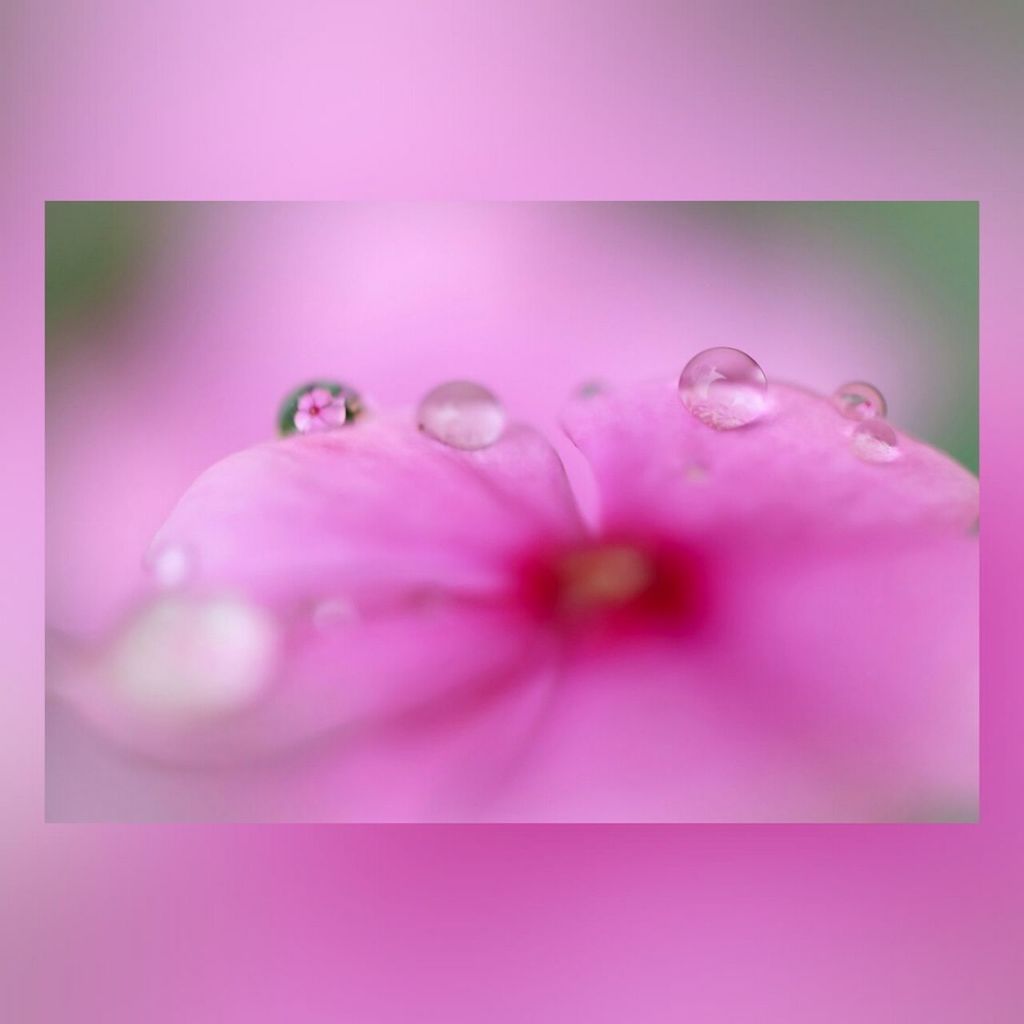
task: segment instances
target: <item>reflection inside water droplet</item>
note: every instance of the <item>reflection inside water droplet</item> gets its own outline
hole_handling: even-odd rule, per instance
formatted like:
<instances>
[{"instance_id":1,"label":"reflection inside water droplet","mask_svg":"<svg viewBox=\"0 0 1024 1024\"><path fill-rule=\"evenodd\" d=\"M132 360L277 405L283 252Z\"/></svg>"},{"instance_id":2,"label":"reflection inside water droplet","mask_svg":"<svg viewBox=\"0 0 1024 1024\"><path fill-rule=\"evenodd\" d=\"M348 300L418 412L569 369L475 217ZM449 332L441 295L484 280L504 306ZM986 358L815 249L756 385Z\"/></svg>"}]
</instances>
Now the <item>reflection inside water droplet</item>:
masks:
<instances>
[{"instance_id":1,"label":"reflection inside water droplet","mask_svg":"<svg viewBox=\"0 0 1024 1024\"><path fill-rule=\"evenodd\" d=\"M865 382L850 382L837 389L833 396L833 400L844 416L851 419L862 420L873 418L884 418L887 414L887 404L881 392L873 386Z\"/></svg>"},{"instance_id":2,"label":"reflection inside water droplet","mask_svg":"<svg viewBox=\"0 0 1024 1024\"><path fill-rule=\"evenodd\" d=\"M291 391L282 402L278 416L278 430L281 435L318 433L338 428L352 422L362 411L362 402L354 390L337 381L324 379L307 383Z\"/></svg>"},{"instance_id":3,"label":"reflection inside water droplet","mask_svg":"<svg viewBox=\"0 0 1024 1024\"><path fill-rule=\"evenodd\" d=\"M418 409L417 420L420 429L442 443L462 450L473 450L488 447L499 439L504 429L506 418L504 409L495 395L483 386L469 381L452 381L437 386L424 397Z\"/></svg>"},{"instance_id":4,"label":"reflection inside water droplet","mask_svg":"<svg viewBox=\"0 0 1024 1024\"><path fill-rule=\"evenodd\" d=\"M882 419L869 419L857 425L851 436L851 444L855 453L865 461L881 463L891 462L899 457L898 436L891 426Z\"/></svg>"},{"instance_id":5,"label":"reflection inside water droplet","mask_svg":"<svg viewBox=\"0 0 1024 1024\"><path fill-rule=\"evenodd\" d=\"M720 430L733 429L753 423L764 413L766 406L766 378L762 369L752 357L735 348L719 347L701 351L687 363L680 376L678 385L680 398L689 411L707 425Z\"/></svg>"}]
</instances>

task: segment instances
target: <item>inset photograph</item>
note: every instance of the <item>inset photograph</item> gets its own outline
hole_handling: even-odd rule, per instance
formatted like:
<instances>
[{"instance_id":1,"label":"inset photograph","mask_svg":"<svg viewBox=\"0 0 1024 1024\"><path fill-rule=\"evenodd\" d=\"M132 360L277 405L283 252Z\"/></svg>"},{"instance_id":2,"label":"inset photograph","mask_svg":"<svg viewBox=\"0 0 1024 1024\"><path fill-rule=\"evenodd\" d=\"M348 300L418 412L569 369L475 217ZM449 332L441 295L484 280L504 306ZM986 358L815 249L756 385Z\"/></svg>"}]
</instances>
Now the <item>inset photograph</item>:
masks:
<instances>
[{"instance_id":1,"label":"inset photograph","mask_svg":"<svg viewBox=\"0 0 1024 1024\"><path fill-rule=\"evenodd\" d=\"M54 203L46 205L47 820L56 821L469 822L972 822L978 811L978 210L976 203Z\"/></svg>"}]
</instances>

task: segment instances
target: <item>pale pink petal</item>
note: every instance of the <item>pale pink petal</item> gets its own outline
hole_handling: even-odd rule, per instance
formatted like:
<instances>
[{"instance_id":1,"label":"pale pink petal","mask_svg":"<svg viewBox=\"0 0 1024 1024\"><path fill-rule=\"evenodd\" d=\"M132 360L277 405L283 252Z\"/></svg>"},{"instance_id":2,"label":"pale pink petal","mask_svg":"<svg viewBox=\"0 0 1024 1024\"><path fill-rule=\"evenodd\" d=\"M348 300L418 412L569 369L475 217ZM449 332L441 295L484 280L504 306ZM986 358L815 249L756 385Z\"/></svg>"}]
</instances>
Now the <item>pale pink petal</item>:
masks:
<instances>
[{"instance_id":1,"label":"pale pink petal","mask_svg":"<svg viewBox=\"0 0 1024 1024\"><path fill-rule=\"evenodd\" d=\"M126 749L173 763L229 765L239 761L254 763L296 748L328 745L347 758L350 745L365 750L368 732L406 739L444 729L447 718L456 713L462 730L470 729L473 717L504 696L555 663L548 640L516 609L464 601L415 601L326 626L300 613L281 621L234 598L176 595L158 598L134 612L92 659L77 659L70 674L54 672L55 692ZM222 617L225 606L234 618L231 633L211 628L208 607Z\"/></svg>"},{"instance_id":2,"label":"pale pink petal","mask_svg":"<svg viewBox=\"0 0 1024 1024\"><path fill-rule=\"evenodd\" d=\"M315 415L311 415L305 432L310 434L317 433L323 433L331 429L331 425L324 417L322 410L318 410Z\"/></svg>"},{"instance_id":3,"label":"pale pink petal","mask_svg":"<svg viewBox=\"0 0 1024 1024\"><path fill-rule=\"evenodd\" d=\"M675 383L670 381L606 392L574 402L563 418L567 432L588 458L599 484L603 525L613 529L624 525L692 535L756 529L764 538L805 540L811 536L894 526L969 528L977 518L978 490L976 478L943 453L900 433L898 459L887 463L866 462L855 453L850 434L858 424L843 417L828 399L782 384L769 385L767 415L750 426L718 431L698 420L680 402Z\"/></svg>"},{"instance_id":4,"label":"pale pink petal","mask_svg":"<svg viewBox=\"0 0 1024 1024\"><path fill-rule=\"evenodd\" d=\"M970 816L976 812L978 773L979 609L977 538L972 536L918 537L903 533L789 554L784 563L766 556L734 567L729 629L741 626L744 644L733 643L734 678L757 681L756 686L780 712L780 722L797 740L809 742L829 763L841 768L859 791L876 794L876 806L894 818Z\"/></svg>"},{"instance_id":5,"label":"pale pink petal","mask_svg":"<svg viewBox=\"0 0 1024 1024\"><path fill-rule=\"evenodd\" d=\"M784 820L804 815L827 818L829 809L818 778L807 780L801 789L790 755L774 730L757 731L743 727L717 699L716 690L723 683L720 664L698 645L685 652L666 650L662 641L612 647L599 658L591 657L567 665L542 719L501 791L495 794L488 809L489 820L598 822Z\"/></svg>"},{"instance_id":6,"label":"pale pink petal","mask_svg":"<svg viewBox=\"0 0 1024 1024\"><path fill-rule=\"evenodd\" d=\"M558 666L551 661L533 672L520 672L513 684L498 676L486 686L452 691L449 699L408 714L386 718L353 734L343 746L328 742L319 749L297 751L297 761L304 774L304 785L292 794L299 811L315 819L379 822L470 822L494 820L494 801L529 753L534 737L545 719Z\"/></svg>"},{"instance_id":7,"label":"pale pink petal","mask_svg":"<svg viewBox=\"0 0 1024 1024\"><path fill-rule=\"evenodd\" d=\"M699 821L970 819L975 814L977 795L977 634L976 551L968 539L907 548L849 548L845 554L719 566L721 599L715 616L697 636L621 642L570 660L535 739L505 791L496 795L489 812L496 820Z\"/></svg>"},{"instance_id":8,"label":"pale pink petal","mask_svg":"<svg viewBox=\"0 0 1024 1024\"><path fill-rule=\"evenodd\" d=\"M347 416L347 411L343 400L339 398L333 400L321 410L321 417L328 425L332 427L341 425L345 423Z\"/></svg>"},{"instance_id":9,"label":"pale pink petal","mask_svg":"<svg viewBox=\"0 0 1024 1024\"><path fill-rule=\"evenodd\" d=\"M315 417L308 412L301 409L293 415L293 420L296 430L302 433L309 432L315 423Z\"/></svg>"},{"instance_id":10,"label":"pale pink petal","mask_svg":"<svg viewBox=\"0 0 1024 1024\"><path fill-rule=\"evenodd\" d=\"M772 417L755 428L718 432L689 416L670 387L648 387L624 395L590 398L569 412L568 429L595 467L606 531L647 544L664 537L699 557L700 613L691 630L627 642L620 636L575 653L542 737L495 812L509 817L584 820L778 820L971 816L975 808L977 774L977 544L966 528L976 514L976 480L941 454L902 437L899 463L864 464L846 448L845 421L822 400L787 387L772 389Z\"/></svg>"},{"instance_id":11,"label":"pale pink petal","mask_svg":"<svg viewBox=\"0 0 1024 1024\"><path fill-rule=\"evenodd\" d=\"M326 389L317 387L307 394L309 394L312 404L322 409L332 403L335 399L331 392Z\"/></svg>"},{"instance_id":12,"label":"pale pink petal","mask_svg":"<svg viewBox=\"0 0 1024 1024\"><path fill-rule=\"evenodd\" d=\"M153 541L153 551L180 546L194 552L193 589L232 589L284 610L328 598L364 600L374 594L436 588L485 594L506 587L510 565L524 548L579 537L582 527L560 462L547 442L526 427L511 427L497 444L479 453L448 448L419 433L404 417L391 419L368 418L344 430L294 437L244 450L209 469L187 491Z\"/></svg>"},{"instance_id":13,"label":"pale pink petal","mask_svg":"<svg viewBox=\"0 0 1024 1024\"><path fill-rule=\"evenodd\" d=\"M122 743L112 743L109 727L98 733L77 715L64 714L66 703L50 707L53 725L61 741L48 767L48 815L59 820L174 820L454 822L487 820L490 803L517 765L543 715L552 682L550 668L535 676L525 675L516 684L451 694L451 699L419 713L408 713L347 734L337 729L316 740L234 761L222 756L211 764L217 748L211 743L185 767L175 763L184 750L175 746L156 747L159 758L138 755L139 735L128 731L114 734ZM89 785L102 776L103 786ZM174 739L164 734L165 745Z\"/></svg>"},{"instance_id":14,"label":"pale pink petal","mask_svg":"<svg viewBox=\"0 0 1024 1024\"><path fill-rule=\"evenodd\" d=\"M480 701L552 660L546 635L513 599L524 552L579 539L582 529L560 462L546 442L528 428L512 427L499 443L480 453L452 450L420 434L405 418L366 420L345 431L288 439L241 452L209 470L186 493L154 541L153 551L188 551L188 572L175 600L215 603L223 596L271 611L279 634L267 685L250 701L223 714L163 716L119 703L109 686L110 659L100 654L91 682L72 692L71 698L109 732L155 755L194 760L233 760L329 734L346 743L379 720L423 713L440 700ZM168 643L158 636L151 661L172 667L147 686L168 686L174 707L180 628ZM184 662L184 699L205 680L217 687L200 658ZM132 619L110 641L112 652L137 628ZM208 644L212 659L218 648L215 636Z\"/></svg>"}]
</instances>

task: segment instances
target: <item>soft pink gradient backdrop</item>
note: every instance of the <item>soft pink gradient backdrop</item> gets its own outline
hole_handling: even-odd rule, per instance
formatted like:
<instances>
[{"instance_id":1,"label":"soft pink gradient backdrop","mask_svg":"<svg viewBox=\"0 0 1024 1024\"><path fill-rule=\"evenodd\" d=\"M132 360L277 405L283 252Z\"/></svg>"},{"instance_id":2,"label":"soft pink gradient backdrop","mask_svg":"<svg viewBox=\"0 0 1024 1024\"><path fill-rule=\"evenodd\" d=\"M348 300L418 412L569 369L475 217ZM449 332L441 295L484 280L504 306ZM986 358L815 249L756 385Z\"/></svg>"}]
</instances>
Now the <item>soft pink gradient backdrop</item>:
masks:
<instances>
[{"instance_id":1,"label":"soft pink gradient backdrop","mask_svg":"<svg viewBox=\"0 0 1024 1024\"><path fill-rule=\"evenodd\" d=\"M1020 807L1022 705L1019 650L1022 487L1019 461L1020 297L1019 143L1013 131L1020 21L1003 5L783 5L770 15L754 5L488 5L298 4L276 13L263 6L31 3L5 11L2 120L7 146L3 303L15 344L4 345L5 565L0 809L4 812L2 966L4 1018L20 1022L225 1021L591 1020L1012 1022L1020 1018L1024 909ZM583 828L49 827L42 826L42 201L47 198L361 197L978 198L982 201L983 824L976 826Z\"/></svg>"}]
</instances>

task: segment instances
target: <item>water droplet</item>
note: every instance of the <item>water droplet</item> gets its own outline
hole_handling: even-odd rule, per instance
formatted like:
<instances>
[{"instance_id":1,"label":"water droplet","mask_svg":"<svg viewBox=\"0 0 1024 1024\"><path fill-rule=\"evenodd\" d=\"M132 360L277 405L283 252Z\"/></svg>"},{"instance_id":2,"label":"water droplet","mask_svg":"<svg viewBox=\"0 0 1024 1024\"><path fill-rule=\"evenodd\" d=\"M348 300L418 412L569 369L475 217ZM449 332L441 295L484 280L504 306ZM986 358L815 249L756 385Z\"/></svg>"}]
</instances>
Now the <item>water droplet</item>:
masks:
<instances>
[{"instance_id":1,"label":"water droplet","mask_svg":"<svg viewBox=\"0 0 1024 1024\"><path fill-rule=\"evenodd\" d=\"M898 437L894 429L883 420L871 418L859 423L851 435L852 448L858 456L866 461L880 463L893 461L899 457Z\"/></svg>"},{"instance_id":2,"label":"water droplet","mask_svg":"<svg viewBox=\"0 0 1024 1024\"><path fill-rule=\"evenodd\" d=\"M606 392L608 387L603 381L596 379L586 381L578 386L575 393L576 397L584 400L593 398Z\"/></svg>"},{"instance_id":3,"label":"water droplet","mask_svg":"<svg viewBox=\"0 0 1024 1024\"><path fill-rule=\"evenodd\" d=\"M123 701L140 711L165 717L189 718L232 711L250 703L268 682L279 640L275 623L266 611L237 599L224 597L193 599L167 594L143 608L119 636L111 652L109 679Z\"/></svg>"},{"instance_id":4,"label":"water droplet","mask_svg":"<svg viewBox=\"0 0 1024 1024\"><path fill-rule=\"evenodd\" d=\"M691 413L707 425L720 430L738 428L752 423L762 415L766 407L766 377L758 363L747 354L735 348L721 347L701 351L687 363L679 379L679 392L682 402Z\"/></svg>"},{"instance_id":5,"label":"water droplet","mask_svg":"<svg viewBox=\"0 0 1024 1024\"><path fill-rule=\"evenodd\" d=\"M314 607L312 613L312 620L315 627L320 630L329 630L355 621L358 616L357 610L351 601L344 598L329 598L318 602Z\"/></svg>"},{"instance_id":6,"label":"water droplet","mask_svg":"<svg viewBox=\"0 0 1024 1024\"><path fill-rule=\"evenodd\" d=\"M144 567L151 575L156 585L164 589L171 589L179 587L186 583L193 574L196 560L193 550L184 544L169 544L157 548L148 553L144 561Z\"/></svg>"},{"instance_id":7,"label":"water droplet","mask_svg":"<svg viewBox=\"0 0 1024 1024\"><path fill-rule=\"evenodd\" d=\"M442 443L459 449L470 450L485 448L496 442L503 432L506 418L504 409L494 394L479 384L467 381L452 381L437 386L424 397L419 406L417 417L419 428Z\"/></svg>"},{"instance_id":8,"label":"water droplet","mask_svg":"<svg viewBox=\"0 0 1024 1024\"><path fill-rule=\"evenodd\" d=\"M833 400L844 416L851 419L862 420L873 418L884 418L887 413L887 403L879 390L865 382L856 381L848 383L837 389L833 396Z\"/></svg>"},{"instance_id":9,"label":"water droplet","mask_svg":"<svg viewBox=\"0 0 1024 1024\"><path fill-rule=\"evenodd\" d=\"M336 381L328 380L318 380L301 385L286 396L281 405L278 417L278 431L284 436L296 433L306 434L327 431L353 422L363 410L362 401L354 390Z\"/></svg>"}]
</instances>

